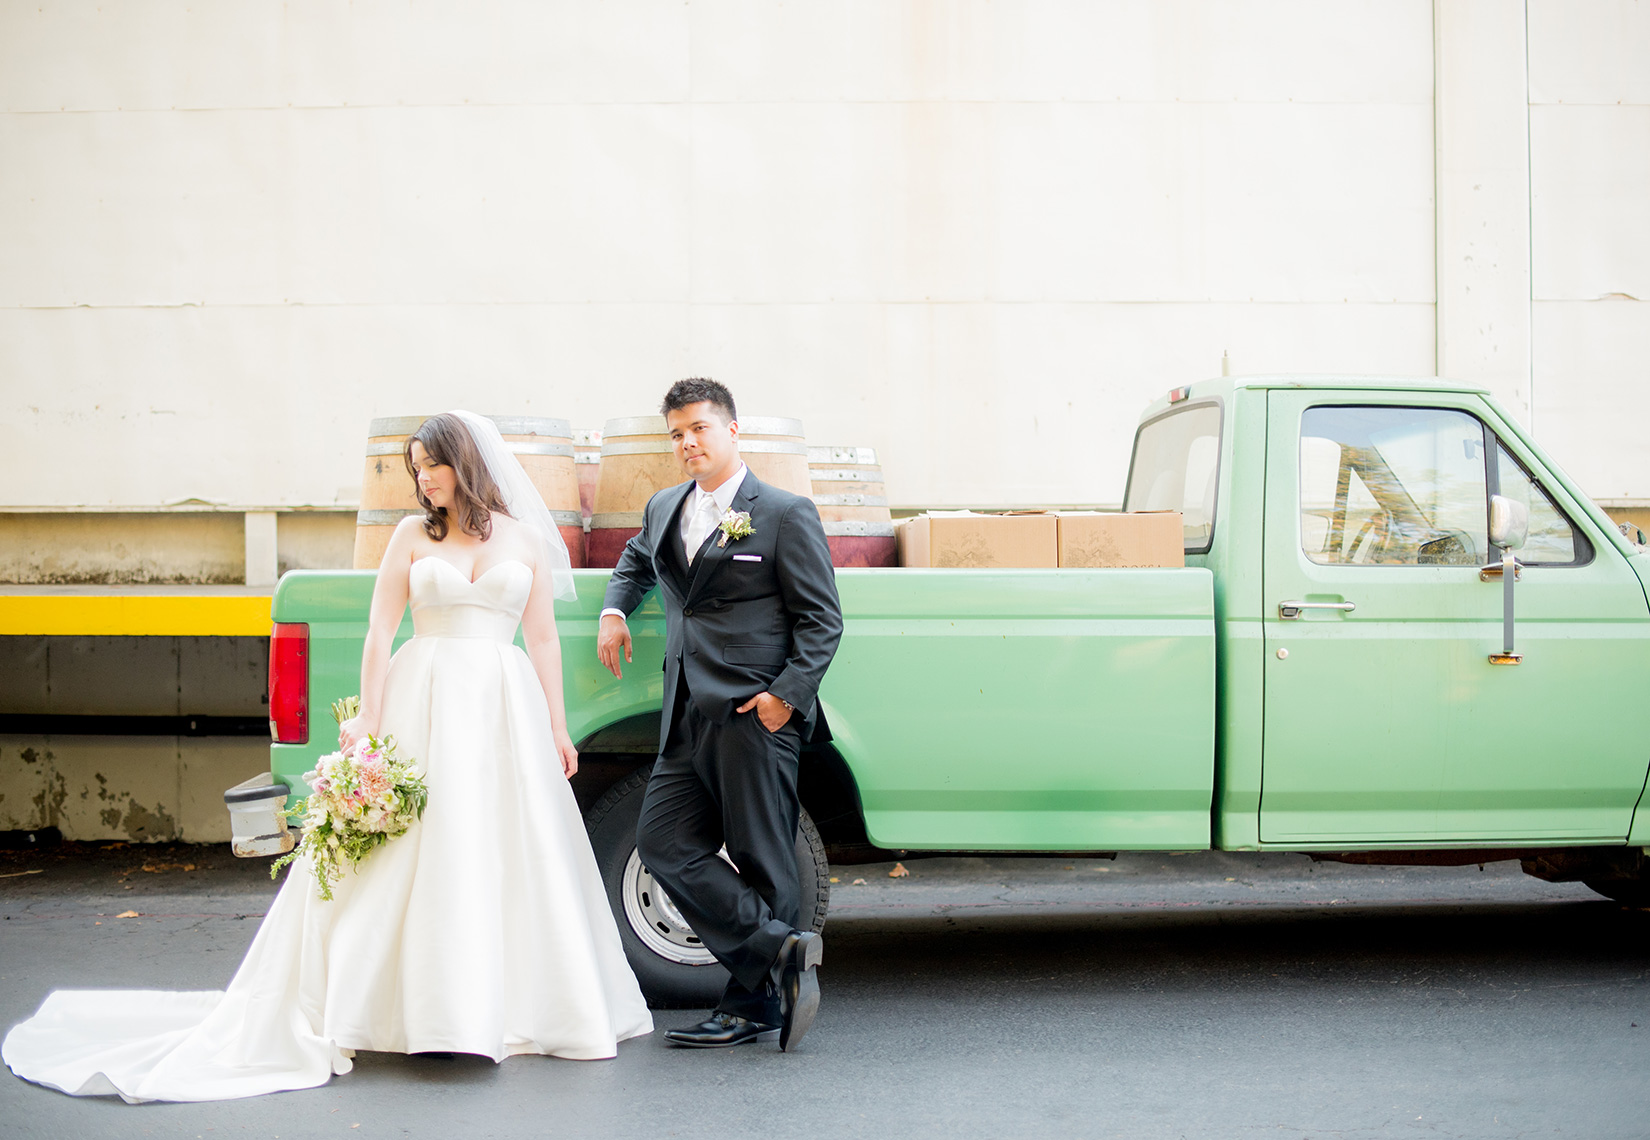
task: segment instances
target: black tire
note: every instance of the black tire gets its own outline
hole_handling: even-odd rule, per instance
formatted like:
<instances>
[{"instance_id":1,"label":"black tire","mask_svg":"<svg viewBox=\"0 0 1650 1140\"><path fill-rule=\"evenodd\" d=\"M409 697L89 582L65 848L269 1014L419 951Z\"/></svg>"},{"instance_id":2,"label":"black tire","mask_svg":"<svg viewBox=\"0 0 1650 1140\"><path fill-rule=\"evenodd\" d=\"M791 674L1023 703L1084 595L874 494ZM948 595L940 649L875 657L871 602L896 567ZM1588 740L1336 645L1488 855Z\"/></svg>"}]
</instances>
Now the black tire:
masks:
<instances>
[{"instance_id":1,"label":"black tire","mask_svg":"<svg viewBox=\"0 0 1650 1140\"><path fill-rule=\"evenodd\" d=\"M1596 892L1615 901L1629 906L1650 908L1650 883L1642 879L1633 879L1626 878L1607 880L1584 880L1584 885Z\"/></svg>"},{"instance_id":2,"label":"black tire","mask_svg":"<svg viewBox=\"0 0 1650 1140\"><path fill-rule=\"evenodd\" d=\"M709 1008L719 999L728 979L727 971L698 945L667 896L633 857L636 851L635 833L649 772L645 767L619 780L588 810L585 823L629 963L650 1006L654 1008ZM829 870L822 839L805 809L801 814L797 842L803 924L816 932L824 928L829 902Z\"/></svg>"}]
</instances>

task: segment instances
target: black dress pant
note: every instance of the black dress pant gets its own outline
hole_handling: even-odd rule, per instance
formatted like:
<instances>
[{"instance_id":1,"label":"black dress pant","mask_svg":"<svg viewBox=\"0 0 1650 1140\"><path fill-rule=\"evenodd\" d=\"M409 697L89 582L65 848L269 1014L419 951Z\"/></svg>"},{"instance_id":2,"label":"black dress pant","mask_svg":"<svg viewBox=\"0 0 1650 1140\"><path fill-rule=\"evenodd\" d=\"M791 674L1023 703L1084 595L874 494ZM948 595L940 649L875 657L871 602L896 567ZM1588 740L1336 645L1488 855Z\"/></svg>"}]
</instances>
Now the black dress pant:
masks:
<instances>
[{"instance_id":1,"label":"black dress pant","mask_svg":"<svg viewBox=\"0 0 1650 1140\"><path fill-rule=\"evenodd\" d=\"M686 683L679 683L671 728L648 783L638 824L637 842L640 859L670 895L699 938L733 976L716 1009L770 1025L780 1021L776 962L783 942L799 921L800 901L795 845L799 814L797 787L801 737L796 718L771 734L754 711L733 715L725 725L708 720L686 696ZM732 866L718 854L724 843Z\"/></svg>"}]
</instances>

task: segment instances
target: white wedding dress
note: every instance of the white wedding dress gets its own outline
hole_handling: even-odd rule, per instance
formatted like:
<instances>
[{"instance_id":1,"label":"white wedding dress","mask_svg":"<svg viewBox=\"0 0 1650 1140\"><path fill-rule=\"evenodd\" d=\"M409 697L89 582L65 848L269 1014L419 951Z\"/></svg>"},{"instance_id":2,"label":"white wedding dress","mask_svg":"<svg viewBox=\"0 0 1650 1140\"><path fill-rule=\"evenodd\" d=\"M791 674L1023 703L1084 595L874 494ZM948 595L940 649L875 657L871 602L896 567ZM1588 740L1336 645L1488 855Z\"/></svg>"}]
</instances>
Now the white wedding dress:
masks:
<instances>
[{"instance_id":1,"label":"white wedding dress","mask_svg":"<svg viewBox=\"0 0 1650 1140\"><path fill-rule=\"evenodd\" d=\"M627 962L572 792L562 773L541 686L526 655L512 643L532 582L532 569L516 560L496 564L472 583L450 563L427 556L411 566L410 591L415 636L394 654L386 679L381 727L424 772L430 793L425 815L408 832L379 848L336 886L334 902L319 900L308 860L295 862L227 992L56 991L4 1040L3 1059L20 1077L76 1095L117 1094L130 1102L218 1100L317 1086L350 1069L353 1050L463 1052L493 1058L530 1052L579 1059L612 1058L618 1041L651 1031L651 1017Z\"/></svg>"}]
</instances>

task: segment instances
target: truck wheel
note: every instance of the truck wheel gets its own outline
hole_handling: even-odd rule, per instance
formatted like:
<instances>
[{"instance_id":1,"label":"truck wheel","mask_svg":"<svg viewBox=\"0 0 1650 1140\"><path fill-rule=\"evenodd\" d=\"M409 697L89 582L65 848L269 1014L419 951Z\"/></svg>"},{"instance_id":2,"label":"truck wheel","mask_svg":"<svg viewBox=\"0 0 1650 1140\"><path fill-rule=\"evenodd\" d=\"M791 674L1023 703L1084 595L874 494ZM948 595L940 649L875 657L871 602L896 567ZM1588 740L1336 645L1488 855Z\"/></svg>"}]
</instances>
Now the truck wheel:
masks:
<instances>
[{"instance_id":1,"label":"truck wheel","mask_svg":"<svg viewBox=\"0 0 1650 1140\"><path fill-rule=\"evenodd\" d=\"M625 952L649 1005L655 1008L707 1008L716 1004L728 980L727 972L701 944L672 901L639 860L634 838L649 772L645 767L616 782L588 811L585 822ZM822 840L805 809L798 828L797 849L802 905L801 925L816 932L823 929L829 902L829 871Z\"/></svg>"},{"instance_id":2,"label":"truck wheel","mask_svg":"<svg viewBox=\"0 0 1650 1140\"><path fill-rule=\"evenodd\" d=\"M1616 879L1612 880L1584 880L1584 885L1595 892L1625 905L1650 908L1650 883L1642 879Z\"/></svg>"}]
</instances>

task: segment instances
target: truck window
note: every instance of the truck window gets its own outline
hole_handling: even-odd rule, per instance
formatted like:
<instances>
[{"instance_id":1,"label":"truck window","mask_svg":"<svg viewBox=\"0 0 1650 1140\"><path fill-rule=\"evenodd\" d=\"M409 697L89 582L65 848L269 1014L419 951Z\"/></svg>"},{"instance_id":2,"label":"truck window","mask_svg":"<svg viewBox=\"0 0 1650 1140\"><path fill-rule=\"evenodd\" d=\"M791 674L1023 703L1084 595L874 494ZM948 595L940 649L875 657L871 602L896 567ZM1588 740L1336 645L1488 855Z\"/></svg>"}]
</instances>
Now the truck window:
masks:
<instances>
[{"instance_id":1,"label":"truck window","mask_svg":"<svg viewBox=\"0 0 1650 1140\"><path fill-rule=\"evenodd\" d=\"M1487 493L1483 427L1476 418L1458 411L1430 408L1324 406L1306 409L1301 422L1300 512L1303 550L1311 561L1326 564L1412 565L1436 564L1481 565L1487 554Z\"/></svg>"},{"instance_id":2,"label":"truck window","mask_svg":"<svg viewBox=\"0 0 1650 1140\"><path fill-rule=\"evenodd\" d=\"M1525 546L1517 552L1518 560L1525 563L1555 565L1584 563L1590 559L1591 550L1584 537L1578 543L1575 528L1540 486L1498 440L1497 445L1499 487L1497 493L1524 503L1529 508L1529 532Z\"/></svg>"},{"instance_id":3,"label":"truck window","mask_svg":"<svg viewBox=\"0 0 1650 1140\"><path fill-rule=\"evenodd\" d=\"M1209 551L1213 535L1222 414L1219 404L1207 403L1175 410L1144 423L1137 432L1124 505L1124 511L1180 511L1183 516L1185 553L1203 553Z\"/></svg>"}]
</instances>

